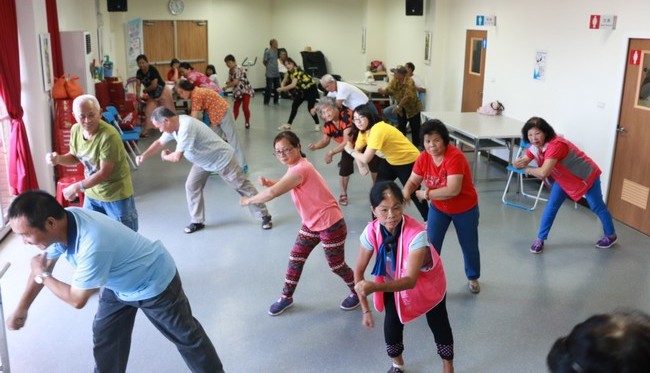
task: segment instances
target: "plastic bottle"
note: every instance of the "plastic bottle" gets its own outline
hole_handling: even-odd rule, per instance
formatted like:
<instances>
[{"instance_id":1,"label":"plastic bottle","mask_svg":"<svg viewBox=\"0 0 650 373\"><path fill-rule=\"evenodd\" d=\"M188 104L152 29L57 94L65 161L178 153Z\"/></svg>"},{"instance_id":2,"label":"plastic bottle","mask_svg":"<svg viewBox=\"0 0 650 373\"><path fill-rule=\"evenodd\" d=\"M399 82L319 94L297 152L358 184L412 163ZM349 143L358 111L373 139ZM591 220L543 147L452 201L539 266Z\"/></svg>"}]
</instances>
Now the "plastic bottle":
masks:
<instances>
[{"instance_id":1,"label":"plastic bottle","mask_svg":"<svg viewBox=\"0 0 650 373\"><path fill-rule=\"evenodd\" d=\"M113 63L108 55L105 55L105 60L103 63L103 73L104 77L108 78L113 76Z\"/></svg>"}]
</instances>

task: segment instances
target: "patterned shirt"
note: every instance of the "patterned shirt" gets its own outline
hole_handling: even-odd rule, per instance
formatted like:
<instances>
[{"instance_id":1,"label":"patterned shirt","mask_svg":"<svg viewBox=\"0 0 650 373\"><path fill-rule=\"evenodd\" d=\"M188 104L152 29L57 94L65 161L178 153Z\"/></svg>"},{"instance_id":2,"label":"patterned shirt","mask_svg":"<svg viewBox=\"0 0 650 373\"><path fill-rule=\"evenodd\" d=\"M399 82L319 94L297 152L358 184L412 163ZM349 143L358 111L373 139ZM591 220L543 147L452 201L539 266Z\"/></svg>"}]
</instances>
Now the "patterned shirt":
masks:
<instances>
[{"instance_id":1,"label":"patterned shirt","mask_svg":"<svg viewBox=\"0 0 650 373\"><path fill-rule=\"evenodd\" d=\"M343 109L339 110L339 118L338 122L334 123L333 121L326 122L324 125L323 130L325 134L336 141L336 142L341 143L344 141L344 131L348 128L352 128L352 111L344 107Z\"/></svg>"},{"instance_id":2,"label":"patterned shirt","mask_svg":"<svg viewBox=\"0 0 650 373\"><path fill-rule=\"evenodd\" d=\"M391 80L386 88L386 93L392 95L396 102L402 106L406 112L406 116L410 118L420 113L421 109L421 104L419 100L414 80L409 77L404 77L403 81L394 78ZM405 103L401 105L402 99L405 99Z\"/></svg>"},{"instance_id":3,"label":"patterned shirt","mask_svg":"<svg viewBox=\"0 0 650 373\"><path fill-rule=\"evenodd\" d=\"M215 91L205 88L197 88L199 87L193 89L190 96L191 102L191 111L203 111L207 113L211 124L216 125L220 124L228 109L229 103L217 93Z\"/></svg>"},{"instance_id":4,"label":"patterned shirt","mask_svg":"<svg viewBox=\"0 0 650 373\"><path fill-rule=\"evenodd\" d=\"M229 70L229 79L235 81L233 80L238 80L238 84L233 87L233 98L236 100L240 99L246 94L253 96L254 90L251 85L248 79L245 71L239 66L236 66Z\"/></svg>"}]
</instances>

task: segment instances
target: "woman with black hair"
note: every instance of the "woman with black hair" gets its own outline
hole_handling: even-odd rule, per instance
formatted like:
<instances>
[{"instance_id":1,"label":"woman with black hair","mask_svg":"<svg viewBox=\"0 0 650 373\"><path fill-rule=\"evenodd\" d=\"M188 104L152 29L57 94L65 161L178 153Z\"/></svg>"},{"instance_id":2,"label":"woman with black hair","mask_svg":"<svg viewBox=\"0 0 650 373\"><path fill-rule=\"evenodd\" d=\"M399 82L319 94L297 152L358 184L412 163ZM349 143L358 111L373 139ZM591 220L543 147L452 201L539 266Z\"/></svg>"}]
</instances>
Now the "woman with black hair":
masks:
<instances>
[{"instance_id":1,"label":"woman with black hair","mask_svg":"<svg viewBox=\"0 0 650 373\"><path fill-rule=\"evenodd\" d=\"M537 117L531 117L522 128L522 137L527 138L531 146L523 156L513 162L514 166L519 169L524 169L526 174L542 179L551 177L554 181L546 207L543 213L538 236L530 248L531 253L538 254L543 251L544 245L558 211L567 196L577 202L584 196L593 212L599 217L605 234L595 245L599 248L609 248L617 242L617 237L610 212L604 202L601 187L600 179L601 171L594 161L571 142L557 135L552 127L544 119ZM539 167L527 167L533 159Z\"/></svg>"},{"instance_id":2,"label":"woman with black hair","mask_svg":"<svg viewBox=\"0 0 650 373\"><path fill-rule=\"evenodd\" d=\"M360 237L361 245L355 267L355 287L362 306L363 325L368 328L374 327L374 320L366 297L372 293L375 309L379 312L384 311L384 335L387 353L394 361L388 373L404 373L404 361L402 354L404 347L403 338L404 324L424 315L434 337L438 354L443 360L443 373L453 373L453 358L454 354L453 337L446 307L446 283L444 267L436 250L428 241L423 227L418 221L403 213L405 200L399 187L391 180L375 183L370 192L370 202L376 219L367 225ZM375 281L365 280L364 274L374 253L376 260L372 271Z\"/></svg>"},{"instance_id":3,"label":"woman with black hair","mask_svg":"<svg viewBox=\"0 0 650 373\"><path fill-rule=\"evenodd\" d=\"M319 119L315 112L312 115L312 110L315 106L317 100L319 96L317 85L313 78L301 70L292 58L287 57L285 61L285 65L287 72L281 84L281 87L276 90L279 92L289 92L293 100L289 119L287 123L282 125L277 129L282 130L290 131L293 121L297 114L298 109L305 100L308 104L307 109L315 123L314 130L320 133Z\"/></svg>"},{"instance_id":4,"label":"woman with black hair","mask_svg":"<svg viewBox=\"0 0 650 373\"><path fill-rule=\"evenodd\" d=\"M288 167L287 171L281 179L277 180L260 177L259 182L268 188L253 197L241 197L241 204L246 205L267 202L290 191L293 201L302 219L302 225L292 248L281 298L271 305L268 313L272 316L279 315L293 305L293 294L300 279L305 262L315 247L322 241L326 259L331 270L341 278L351 291L339 306L344 310L353 310L359 306L359 299L354 289L354 275L350 267L346 264L344 247L347 234L347 226L341 210L326 181L306 158L302 151L299 138L292 131L283 131L274 138L274 154L280 162Z\"/></svg>"},{"instance_id":5,"label":"woman with black hair","mask_svg":"<svg viewBox=\"0 0 650 373\"><path fill-rule=\"evenodd\" d=\"M144 105L145 122L143 126L142 137L145 137L157 131L150 118L154 109L160 106L164 106L175 112L175 107L170 88L166 88L166 83L156 68L149 64L147 56L143 54L136 56L136 61L139 69L136 74L137 81L136 84L136 99Z\"/></svg>"},{"instance_id":6,"label":"woman with black hair","mask_svg":"<svg viewBox=\"0 0 650 373\"><path fill-rule=\"evenodd\" d=\"M376 181L392 181L399 179L402 185L406 185L411 173L414 164L420 152L397 128L385 122L378 120L373 110L366 104L355 108L353 115L353 139L356 133L356 140L354 146L347 144L344 150L356 160L367 164L371 162L376 155L381 159L378 168ZM427 204L418 200L414 193L411 197L423 220L427 221L428 211Z\"/></svg>"},{"instance_id":7,"label":"woman with black hair","mask_svg":"<svg viewBox=\"0 0 650 373\"><path fill-rule=\"evenodd\" d=\"M479 216L478 195L473 184L469 163L462 151L450 143L450 138L448 130L440 120L429 120L421 126L421 142L426 150L421 153L416 161L411 174L402 191L407 202L414 191L419 201L430 201L427 223L428 238L439 254L449 225L453 222L464 257L464 266L470 292L475 294L480 292L480 286L478 280L480 276L480 258L478 242L478 232ZM426 189L420 189L421 183L425 184Z\"/></svg>"}]
</instances>

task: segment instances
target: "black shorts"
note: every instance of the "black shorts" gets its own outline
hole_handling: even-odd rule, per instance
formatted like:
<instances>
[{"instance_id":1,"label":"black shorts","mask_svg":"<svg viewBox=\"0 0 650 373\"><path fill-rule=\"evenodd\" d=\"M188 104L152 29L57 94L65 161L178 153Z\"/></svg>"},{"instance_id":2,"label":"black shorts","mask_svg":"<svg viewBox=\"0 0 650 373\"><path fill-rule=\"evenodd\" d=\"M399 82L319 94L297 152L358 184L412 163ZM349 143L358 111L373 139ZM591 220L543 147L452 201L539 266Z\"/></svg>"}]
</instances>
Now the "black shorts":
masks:
<instances>
[{"instance_id":1,"label":"black shorts","mask_svg":"<svg viewBox=\"0 0 650 373\"><path fill-rule=\"evenodd\" d=\"M351 176L354 172L354 158L343 150L341 157L339 164L338 163L339 169L339 176L344 177ZM368 167L371 173L375 173L378 171L379 165L381 158L375 155L369 163Z\"/></svg>"}]
</instances>

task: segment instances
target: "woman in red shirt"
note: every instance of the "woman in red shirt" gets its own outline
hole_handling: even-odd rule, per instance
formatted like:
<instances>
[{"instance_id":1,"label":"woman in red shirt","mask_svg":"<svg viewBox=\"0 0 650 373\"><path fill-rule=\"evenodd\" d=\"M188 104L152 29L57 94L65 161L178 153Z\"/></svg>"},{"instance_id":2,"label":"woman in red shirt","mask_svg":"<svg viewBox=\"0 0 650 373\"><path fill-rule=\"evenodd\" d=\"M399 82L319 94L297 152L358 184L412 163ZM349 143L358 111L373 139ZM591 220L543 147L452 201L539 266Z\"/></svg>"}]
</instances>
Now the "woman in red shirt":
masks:
<instances>
[{"instance_id":1,"label":"woman in red shirt","mask_svg":"<svg viewBox=\"0 0 650 373\"><path fill-rule=\"evenodd\" d=\"M444 237L451 222L453 222L463 254L469 290L475 294L480 292L480 286L478 280L480 276L480 256L478 244L478 233L479 215L478 196L472 182L472 177L468 161L462 151L450 143L449 131L440 120L429 120L421 126L421 138L425 151L420 154L415 163L409 179L402 190L407 201L414 190L417 199L430 201L427 223L427 232L429 240L440 254ZM423 181L427 189L419 189Z\"/></svg>"},{"instance_id":2,"label":"woman in red shirt","mask_svg":"<svg viewBox=\"0 0 650 373\"><path fill-rule=\"evenodd\" d=\"M604 235L595 245L599 248L608 248L618 241L611 215L603 200L600 179L601 171L593 160L569 141L556 135L555 131L543 118L533 117L526 122L522 130L522 136L528 139L531 145L525 155L513 162L514 167L525 169L526 174L544 179L550 176L554 181L546 207L543 213L537 240L532 244L530 251L535 254L541 253L557 213L562 204L568 197L577 202L584 196L593 212L597 215L603 225ZM535 168L526 166L534 159L539 167Z\"/></svg>"}]
</instances>

